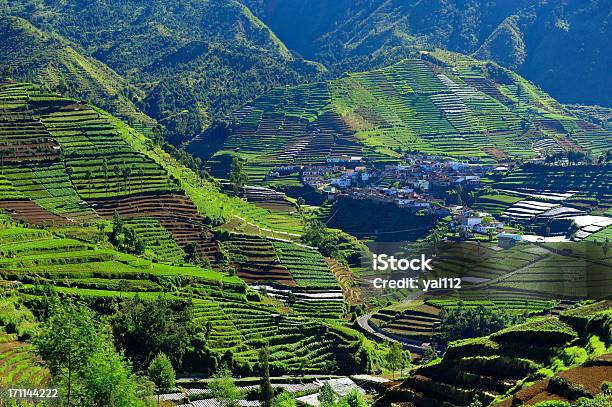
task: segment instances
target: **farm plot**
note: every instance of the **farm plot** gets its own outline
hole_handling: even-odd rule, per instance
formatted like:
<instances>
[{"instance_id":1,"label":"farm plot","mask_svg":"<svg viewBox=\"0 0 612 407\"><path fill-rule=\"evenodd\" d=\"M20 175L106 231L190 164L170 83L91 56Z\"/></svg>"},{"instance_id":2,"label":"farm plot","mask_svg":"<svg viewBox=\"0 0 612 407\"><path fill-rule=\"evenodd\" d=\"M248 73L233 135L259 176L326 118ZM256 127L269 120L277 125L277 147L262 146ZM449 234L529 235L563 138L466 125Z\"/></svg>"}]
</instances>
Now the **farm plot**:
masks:
<instances>
[{"instance_id":1,"label":"farm plot","mask_svg":"<svg viewBox=\"0 0 612 407\"><path fill-rule=\"evenodd\" d=\"M125 223L126 227L134 231L136 237L140 239L145 243L146 251L150 253L153 257L163 261L174 262L182 262L185 257L185 253L178 245L171 235L160 223L156 218L130 218Z\"/></svg>"},{"instance_id":2,"label":"farm plot","mask_svg":"<svg viewBox=\"0 0 612 407\"><path fill-rule=\"evenodd\" d=\"M495 188L501 190L511 190L517 193L523 192L531 194L535 197L542 194L544 199L551 200L555 199L560 200L567 199L578 192L583 196L596 198L598 208L606 209L612 207L612 197L609 193L609 186L612 182L612 165L596 166L586 165L563 167L526 165L504 177L500 182L493 184Z\"/></svg>"},{"instance_id":3,"label":"farm plot","mask_svg":"<svg viewBox=\"0 0 612 407\"><path fill-rule=\"evenodd\" d=\"M294 244L278 241L272 241L272 244L281 262L290 272L298 287L310 287L339 289L338 284L334 276L331 272L323 256L317 250Z\"/></svg>"},{"instance_id":4,"label":"farm plot","mask_svg":"<svg viewBox=\"0 0 612 407\"><path fill-rule=\"evenodd\" d=\"M112 219L116 211L124 219L147 217L156 219L171 235L182 249L192 242L196 243L197 254L203 259L216 260L220 254L218 244L209 228L193 203L187 196L175 194L160 194L158 195L138 195L114 199L94 200L92 204L100 216L107 219Z\"/></svg>"},{"instance_id":5,"label":"farm plot","mask_svg":"<svg viewBox=\"0 0 612 407\"><path fill-rule=\"evenodd\" d=\"M48 371L41 366L38 359L35 355L32 346L24 342L18 341L15 334L7 334L5 328L0 327L0 386L6 387L15 386L26 386L39 387L47 384L50 380L50 375Z\"/></svg>"},{"instance_id":6,"label":"farm plot","mask_svg":"<svg viewBox=\"0 0 612 407\"><path fill-rule=\"evenodd\" d=\"M330 373L325 369L335 369L332 365L340 367L345 363L342 359L345 355L338 344L350 345L353 338L338 337L331 331L326 331L325 327L316 321L298 316L280 315L272 308L259 304L220 298L216 298L215 302L195 300L195 312L197 318L203 326L211 326L209 337L214 348L221 350L232 348L237 361L244 363L255 363L257 359L257 349L264 343L268 344L271 354L271 369L282 369L286 372L303 373Z\"/></svg>"},{"instance_id":7,"label":"farm plot","mask_svg":"<svg viewBox=\"0 0 612 407\"><path fill-rule=\"evenodd\" d=\"M610 267L609 260L606 264L600 257L590 258L574 254L565 255L561 251L557 253L551 253L544 257L530 263L511 275L503 277L490 288L525 290L546 295L550 298L602 298L610 295L611 279L609 273Z\"/></svg>"},{"instance_id":8,"label":"farm plot","mask_svg":"<svg viewBox=\"0 0 612 407\"><path fill-rule=\"evenodd\" d=\"M478 197L475 205L473 206L476 208L485 211L494 215L500 215L514 204L522 200L520 199L522 198L511 195L501 194L493 194L489 195L482 195Z\"/></svg>"},{"instance_id":9,"label":"farm plot","mask_svg":"<svg viewBox=\"0 0 612 407\"><path fill-rule=\"evenodd\" d=\"M271 242L265 239L253 236L241 235L231 236L231 239L222 243L223 249L230 253L233 262L239 276L249 283L274 283L291 286L296 286L296 282L293 278L289 270L280 261L274 247Z\"/></svg>"},{"instance_id":10,"label":"farm plot","mask_svg":"<svg viewBox=\"0 0 612 407\"><path fill-rule=\"evenodd\" d=\"M515 220L527 221L533 219L539 215L541 215L550 210L559 207L559 204L550 203L530 200L522 200L515 203L504 211L502 217L506 217Z\"/></svg>"},{"instance_id":11,"label":"farm plot","mask_svg":"<svg viewBox=\"0 0 612 407\"><path fill-rule=\"evenodd\" d=\"M456 405L468 405L476 396L487 405L494 401L496 397L506 394L517 383L543 367L548 367L557 354L551 347L564 348L581 335L587 335L584 326L577 328L554 317L539 317L500 331L490 336L451 342L443 357L440 361L416 369L411 376L400 385L385 395L386 401L399 400L412 403L417 406L437 405L442 401ZM569 380L585 384L590 389L595 389L597 384L573 379L577 376L571 370L561 373ZM526 399L522 397L502 403L501 406L518 405L536 394ZM602 377L598 369L593 369L593 382ZM540 393L543 388L536 384L536 393ZM526 392L533 388L528 386ZM526 395L523 391L518 395Z\"/></svg>"},{"instance_id":12,"label":"farm plot","mask_svg":"<svg viewBox=\"0 0 612 407\"><path fill-rule=\"evenodd\" d=\"M438 335L439 331L440 320L439 316L440 308L426 304L400 311L393 309L383 309L374 314L370 320L370 323L390 336L398 336L405 339L422 342L430 342Z\"/></svg>"},{"instance_id":13,"label":"farm plot","mask_svg":"<svg viewBox=\"0 0 612 407\"><path fill-rule=\"evenodd\" d=\"M295 207L287 198L286 194L268 188L260 187L253 187L249 186L244 188L243 197L247 199L248 202L251 202L260 207L278 212L292 212L297 211Z\"/></svg>"},{"instance_id":14,"label":"farm plot","mask_svg":"<svg viewBox=\"0 0 612 407\"><path fill-rule=\"evenodd\" d=\"M16 221L22 221L27 224L34 225L65 225L73 223L65 218L54 214L44 209L34 202L30 200L22 199L24 200L0 200L0 207Z\"/></svg>"}]
</instances>

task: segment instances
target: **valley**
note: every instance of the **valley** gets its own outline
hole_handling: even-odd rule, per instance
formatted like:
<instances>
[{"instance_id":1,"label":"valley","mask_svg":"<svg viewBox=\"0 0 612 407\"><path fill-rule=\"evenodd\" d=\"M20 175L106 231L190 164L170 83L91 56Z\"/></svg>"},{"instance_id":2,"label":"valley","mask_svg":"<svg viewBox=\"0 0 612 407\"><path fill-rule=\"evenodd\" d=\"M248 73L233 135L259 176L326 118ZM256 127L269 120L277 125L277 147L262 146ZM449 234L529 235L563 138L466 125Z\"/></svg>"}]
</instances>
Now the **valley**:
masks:
<instances>
[{"instance_id":1,"label":"valley","mask_svg":"<svg viewBox=\"0 0 612 407\"><path fill-rule=\"evenodd\" d=\"M572 47L581 16L594 15L593 26L602 26L601 5L513 4L340 1L336 4L307 0L300 6L283 1L92 2L8 1L0 3L0 272L0 405L174 406L476 407L489 406L583 407L608 405L612 399L612 251L612 133L607 118L606 84L595 92L593 84L610 47L602 47L601 56L580 52L593 68L584 86L549 78L574 78L553 68L537 51L538 32L553 21ZM403 271L376 268L372 261L378 254L416 260L429 266ZM7 389L58 388L60 400L18 399ZM554 35L547 33L550 55L564 56ZM431 18L439 24L435 33L422 26ZM458 29L454 17L471 17ZM396 284L418 279L418 286Z\"/></svg>"}]
</instances>

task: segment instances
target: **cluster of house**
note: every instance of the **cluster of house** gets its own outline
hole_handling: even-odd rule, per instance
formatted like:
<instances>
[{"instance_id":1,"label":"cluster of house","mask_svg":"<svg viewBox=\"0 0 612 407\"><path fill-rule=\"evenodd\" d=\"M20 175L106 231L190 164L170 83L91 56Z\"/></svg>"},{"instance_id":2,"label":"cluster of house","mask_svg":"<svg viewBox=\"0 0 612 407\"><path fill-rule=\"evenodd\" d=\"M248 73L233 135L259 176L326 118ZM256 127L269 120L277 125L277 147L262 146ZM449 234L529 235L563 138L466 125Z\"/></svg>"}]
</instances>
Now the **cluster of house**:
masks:
<instances>
[{"instance_id":1,"label":"cluster of house","mask_svg":"<svg viewBox=\"0 0 612 407\"><path fill-rule=\"evenodd\" d=\"M490 213L473 210L467 207L457 206L452 209L453 220L451 224L460 229L460 234L466 238L475 234L496 236L498 240L498 245L503 248L511 247L522 240L521 235L506 231L504 223L495 219Z\"/></svg>"},{"instance_id":2,"label":"cluster of house","mask_svg":"<svg viewBox=\"0 0 612 407\"><path fill-rule=\"evenodd\" d=\"M301 176L303 184L318 188L332 185L341 190L366 185L378 185L383 180L387 183L392 183L424 192L436 189L447 189L460 185L465 188L474 188L480 185L481 178L486 172L507 169L478 164L451 161L438 156L420 155L406 155L401 164L386 165L382 167L374 166L369 167L365 165L362 157L349 157L329 158L324 165L308 166L301 168Z\"/></svg>"}]
</instances>

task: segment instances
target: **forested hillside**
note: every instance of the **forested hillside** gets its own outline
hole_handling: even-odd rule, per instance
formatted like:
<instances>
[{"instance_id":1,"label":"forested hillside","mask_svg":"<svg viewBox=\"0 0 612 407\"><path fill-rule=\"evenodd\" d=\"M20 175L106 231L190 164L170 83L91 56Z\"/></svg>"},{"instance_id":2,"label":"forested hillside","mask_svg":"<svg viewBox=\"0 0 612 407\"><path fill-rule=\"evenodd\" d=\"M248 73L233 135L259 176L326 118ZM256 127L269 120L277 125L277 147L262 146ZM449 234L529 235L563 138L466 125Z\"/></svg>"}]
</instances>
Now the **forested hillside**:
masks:
<instances>
[{"instance_id":1,"label":"forested hillside","mask_svg":"<svg viewBox=\"0 0 612 407\"><path fill-rule=\"evenodd\" d=\"M146 123L152 123L152 119L143 114L133 102L143 97L144 93L132 86L123 78L103 63L90 56L78 46L57 34L52 34L39 30L26 20L16 17L0 15L0 67L5 67L5 75L18 77L42 84L49 89L91 101L124 117Z\"/></svg>"},{"instance_id":2,"label":"forested hillside","mask_svg":"<svg viewBox=\"0 0 612 407\"><path fill-rule=\"evenodd\" d=\"M610 3L606 1L553 1L507 0L492 2L483 0L469 1L428 1L370 0L344 1L309 0L297 2L290 0L244 0L252 9L287 45L307 58L319 61L336 72L366 69L394 62L403 57L412 45L438 47L492 59L533 81L563 103L612 105L609 68L612 55L607 41L612 35L610 21ZM566 86L579 81L580 86Z\"/></svg>"},{"instance_id":3,"label":"forested hillside","mask_svg":"<svg viewBox=\"0 0 612 407\"><path fill-rule=\"evenodd\" d=\"M62 2L53 0L44 2L10 1L4 7L5 11L27 19L37 27L49 33L57 33L76 43L91 56L103 62L136 86L144 95L138 104L141 109L165 126L172 141L176 143L196 135L215 118L219 117L274 86L297 83L320 73L319 66L294 58L281 41L243 5L235 1L222 1L156 2L130 1ZM26 73L33 77L39 75L37 67L30 64L32 72ZM21 58L32 58L26 52ZM13 26L15 20L9 20L9 26Z\"/></svg>"}]
</instances>

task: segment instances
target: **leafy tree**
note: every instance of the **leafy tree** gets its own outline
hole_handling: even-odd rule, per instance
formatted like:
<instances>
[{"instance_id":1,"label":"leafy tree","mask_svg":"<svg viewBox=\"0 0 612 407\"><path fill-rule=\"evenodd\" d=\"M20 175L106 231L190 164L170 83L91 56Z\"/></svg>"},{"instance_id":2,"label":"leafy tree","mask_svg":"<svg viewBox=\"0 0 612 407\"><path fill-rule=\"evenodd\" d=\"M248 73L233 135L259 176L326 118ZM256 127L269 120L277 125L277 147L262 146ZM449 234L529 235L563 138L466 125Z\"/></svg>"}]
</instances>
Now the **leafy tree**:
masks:
<instances>
[{"instance_id":1,"label":"leafy tree","mask_svg":"<svg viewBox=\"0 0 612 407\"><path fill-rule=\"evenodd\" d=\"M335 404L335 395L333 390L329 382L325 382L325 384L321 388L319 392L318 399L320 407L333 407Z\"/></svg>"},{"instance_id":2,"label":"leafy tree","mask_svg":"<svg viewBox=\"0 0 612 407\"><path fill-rule=\"evenodd\" d=\"M135 406L144 405L137 395L136 381L131 371L131 365L115 350L108 324L98 320L90 309L81 305L67 304L53 309L48 320L42 326L39 334L33 341L37 353L56 381L63 387L67 405L100 406L128 405Z\"/></svg>"},{"instance_id":3,"label":"leafy tree","mask_svg":"<svg viewBox=\"0 0 612 407\"><path fill-rule=\"evenodd\" d=\"M259 351L260 380L260 390L262 405L265 407L270 407L271 405L274 394L270 379L269 363L269 359L270 353L268 347L264 345Z\"/></svg>"},{"instance_id":4,"label":"leafy tree","mask_svg":"<svg viewBox=\"0 0 612 407\"><path fill-rule=\"evenodd\" d=\"M156 386L159 392L167 392L174 388L175 384L175 372L171 362L167 355L160 352L153 360L149 366L148 371L148 375L151 380Z\"/></svg>"},{"instance_id":5,"label":"leafy tree","mask_svg":"<svg viewBox=\"0 0 612 407\"><path fill-rule=\"evenodd\" d=\"M185 250L185 260L186 262L195 264L199 262L199 258L197 252L197 243L195 242L189 242L185 247L184 252Z\"/></svg>"},{"instance_id":6,"label":"leafy tree","mask_svg":"<svg viewBox=\"0 0 612 407\"><path fill-rule=\"evenodd\" d=\"M134 360L137 366L144 369L158 353L163 352L169 357L174 366L180 367L184 356L187 352L195 333L193 322L192 309L189 303L173 304L161 296L153 301L143 300L139 298L127 299L119 305L119 309L112 318L113 330L119 346L123 347L127 356Z\"/></svg>"},{"instance_id":7,"label":"leafy tree","mask_svg":"<svg viewBox=\"0 0 612 407\"><path fill-rule=\"evenodd\" d=\"M209 388L213 397L220 401L221 405L224 407L238 407L238 401L243 398L243 394L235 384L230 372L227 368L224 367L215 374L212 380L209 384Z\"/></svg>"},{"instance_id":8,"label":"leafy tree","mask_svg":"<svg viewBox=\"0 0 612 407\"><path fill-rule=\"evenodd\" d=\"M246 185L248 181L248 177L243 167L243 160L238 157L234 157L231 164L229 181L231 183L235 193L237 193Z\"/></svg>"},{"instance_id":9,"label":"leafy tree","mask_svg":"<svg viewBox=\"0 0 612 407\"><path fill-rule=\"evenodd\" d=\"M421 359L422 363L427 363L431 361L438 359L438 355L434 348L431 347L427 347Z\"/></svg>"},{"instance_id":10,"label":"leafy tree","mask_svg":"<svg viewBox=\"0 0 612 407\"><path fill-rule=\"evenodd\" d=\"M302 238L303 241L311 246L318 247L322 254L333 257L336 253L338 249L338 240L336 236L326 228L323 223L316 219L312 219L306 224Z\"/></svg>"},{"instance_id":11,"label":"leafy tree","mask_svg":"<svg viewBox=\"0 0 612 407\"><path fill-rule=\"evenodd\" d=\"M59 379L65 384L67 404L71 406L71 400L76 374L87 365L90 355L96 351L100 344L99 329L91 311L85 307L71 304L63 307L59 307L52 311L49 319L42 325L40 334L33 341L37 353L42 359L44 363L54 377Z\"/></svg>"},{"instance_id":12,"label":"leafy tree","mask_svg":"<svg viewBox=\"0 0 612 407\"><path fill-rule=\"evenodd\" d=\"M477 394L469 407L482 407L482 403L479 398Z\"/></svg>"},{"instance_id":13,"label":"leafy tree","mask_svg":"<svg viewBox=\"0 0 612 407\"><path fill-rule=\"evenodd\" d=\"M362 394L355 389L353 389L338 403L338 407L367 407L368 403L364 399Z\"/></svg>"},{"instance_id":14,"label":"leafy tree","mask_svg":"<svg viewBox=\"0 0 612 407\"><path fill-rule=\"evenodd\" d=\"M389 349L386 355L386 360L388 368L392 370L393 374L393 378L395 378L395 372L400 369L401 369L404 362L404 358L402 346L399 342L392 342L389 347Z\"/></svg>"},{"instance_id":15,"label":"leafy tree","mask_svg":"<svg viewBox=\"0 0 612 407\"><path fill-rule=\"evenodd\" d=\"M298 197L296 202L298 211L300 213L302 213L302 210L303 206L306 202L304 198L300 196L301 197Z\"/></svg>"},{"instance_id":16,"label":"leafy tree","mask_svg":"<svg viewBox=\"0 0 612 407\"><path fill-rule=\"evenodd\" d=\"M105 345L90 357L86 366L80 374L79 385L75 394L75 405L82 406L144 406L147 404L141 400L138 395L146 396L139 387L136 377L131 372L131 364L119 353L115 351L111 336L106 336Z\"/></svg>"}]
</instances>

